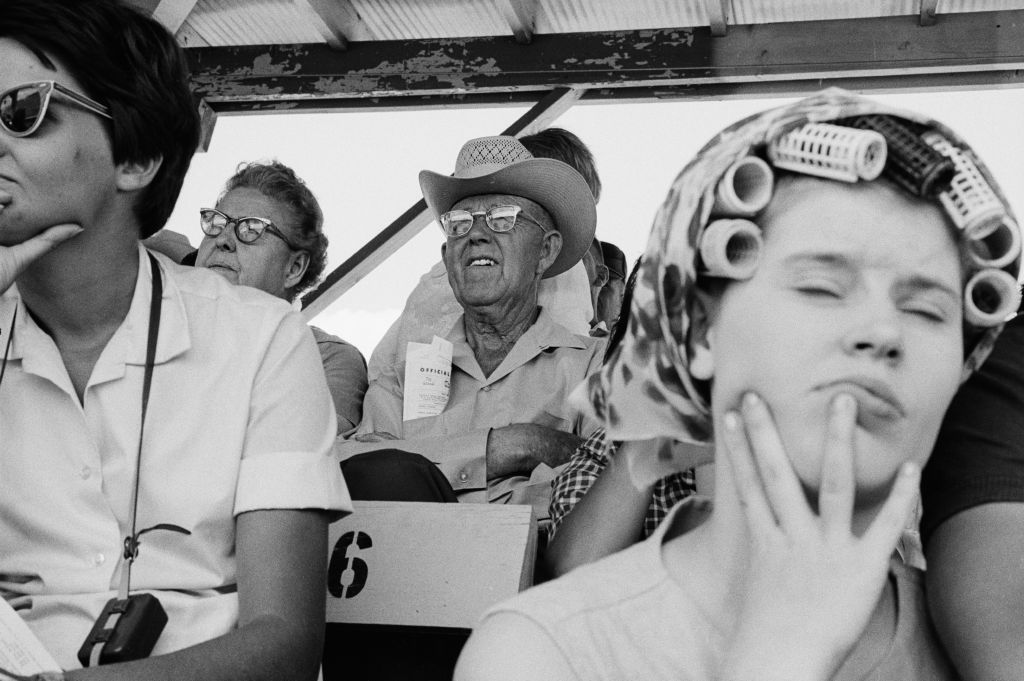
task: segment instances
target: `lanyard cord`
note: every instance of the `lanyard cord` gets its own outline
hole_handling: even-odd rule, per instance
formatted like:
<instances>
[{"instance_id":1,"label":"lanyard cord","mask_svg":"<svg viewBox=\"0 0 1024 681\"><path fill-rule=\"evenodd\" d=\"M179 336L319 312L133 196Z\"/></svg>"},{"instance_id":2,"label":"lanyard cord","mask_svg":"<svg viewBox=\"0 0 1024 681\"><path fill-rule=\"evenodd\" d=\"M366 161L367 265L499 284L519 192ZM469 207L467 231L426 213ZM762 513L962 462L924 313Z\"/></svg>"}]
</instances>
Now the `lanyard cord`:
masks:
<instances>
[{"instance_id":1,"label":"lanyard cord","mask_svg":"<svg viewBox=\"0 0 1024 681\"><path fill-rule=\"evenodd\" d=\"M141 417L136 469L131 504L130 534L125 538L124 551L125 568L122 574L118 597L122 599L127 598L130 587L131 566L138 553L138 534L136 530L136 520L138 501L144 429L156 352L162 301L163 286L159 264L153 255L147 252L151 262L152 280L152 291L148 331L147 346L141 405Z\"/></svg>"},{"instance_id":2,"label":"lanyard cord","mask_svg":"<svg viewBox=\"0 0 1024 681\"><path fill-rule=\"evenodd\" d=\"M17 314L17 307L15 307L8 336L5 347L2 365L0 365L0 385L2 385L3 378L5 373L9 354L13 339Z\"/></svg>"}]
</instances>

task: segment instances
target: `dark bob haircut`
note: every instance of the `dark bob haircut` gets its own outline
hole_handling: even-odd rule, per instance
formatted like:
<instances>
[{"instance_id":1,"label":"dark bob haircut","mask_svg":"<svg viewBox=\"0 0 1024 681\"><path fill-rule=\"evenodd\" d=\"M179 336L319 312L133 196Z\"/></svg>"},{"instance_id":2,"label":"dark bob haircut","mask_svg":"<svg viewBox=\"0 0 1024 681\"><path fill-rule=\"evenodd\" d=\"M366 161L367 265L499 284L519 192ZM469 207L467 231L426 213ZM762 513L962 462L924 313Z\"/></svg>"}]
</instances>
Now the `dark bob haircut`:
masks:
<instances>
[{"instance_id":1,"label":"dark bob haircut","mask_svg":"<svg viewBox=\"0 0 1024 681\"><path fill-rule=\"evenodd\" d=\"M133 209L140 225L140 237L145 238L161 229L172 212L199 139L200 121L190 90L185 55L169 32L156 21L115 0L0 0L0 37L12 39L32 51L47 68L55 68L57 62L74 76L87 95L108 107L113 120L108 122L114 163L143 162L162 158L162 165L150 185L143 190Z\"/></svg>"}]
</instances>

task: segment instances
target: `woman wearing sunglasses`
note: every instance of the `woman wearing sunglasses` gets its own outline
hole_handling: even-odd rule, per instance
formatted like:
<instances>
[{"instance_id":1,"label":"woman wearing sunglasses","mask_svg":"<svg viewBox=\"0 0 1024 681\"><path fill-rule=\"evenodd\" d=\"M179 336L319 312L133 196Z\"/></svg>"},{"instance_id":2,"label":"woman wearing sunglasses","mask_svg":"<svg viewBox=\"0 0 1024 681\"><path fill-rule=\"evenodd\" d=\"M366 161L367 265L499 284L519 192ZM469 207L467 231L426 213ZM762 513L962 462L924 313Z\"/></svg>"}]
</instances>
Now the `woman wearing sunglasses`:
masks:
<instances>
[{"instance_id":1,"label":"woman wearing sunglasses","mask_svg":"<svg viewBox=\"0 0 1024 681\"><path fill-rule=\"evenodd\" d=\"M228 181L215 207L200 209L200 223L204 236L197 253L195 266L212 269L233 284L254 287L290 303L314 284L325 269L328 241L322 230L323 213L315 196L291 168L276 162L242 164ZM361 420L363 396L368 384L366 362L357 348L338 337L311 325L335 407L339 436L352 431Z\"/></svg>"},{"instance_id":2,"label":"woman wearing sunglasses","mask_svg":"<svg viewBox=\"0 0 1024 681\"><path fill-rule=\"evenodd\" d=\"M188 87L184 55L164 27L114 0L4 0L0 16L0 592L66 673L47 665L3 671L80 679L315 679L322 650L327 522L350 508L344 483L329 453L336 433L333 411L314 344L300 318L286 304L200 269L184 268L141 247L138 240L160 230L172 209L199 138L199 121Z\"/></svg>"}]
</instances>

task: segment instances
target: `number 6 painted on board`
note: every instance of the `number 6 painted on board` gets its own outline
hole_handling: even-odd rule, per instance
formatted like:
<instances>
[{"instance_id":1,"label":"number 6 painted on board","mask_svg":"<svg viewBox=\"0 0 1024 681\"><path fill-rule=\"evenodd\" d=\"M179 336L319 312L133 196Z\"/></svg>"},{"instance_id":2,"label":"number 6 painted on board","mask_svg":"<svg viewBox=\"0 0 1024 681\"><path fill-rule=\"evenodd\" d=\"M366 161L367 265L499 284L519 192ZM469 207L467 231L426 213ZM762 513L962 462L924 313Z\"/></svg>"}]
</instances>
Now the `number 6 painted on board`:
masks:
<instances>
[{"instance_id":1,"label":"number 6 painted on board","mask_svg":"<svg viewBox=\"0 0 1024 681\"><path fill-rule=\"evenodd\" d=\"M372 547L372 541L369 535L362 532L349 531L343 534L338 540L335 545L330 559L327 578L328 591L332 596L340 598L353 598L364 588L368 575L368 567L365 561L358 557L349 557L347 554L350 546L354 543L358 549L367 549ZM342 583L342 577L348 569L354 573L351 581L346 587Z\"/></svg>"}]
</instances>

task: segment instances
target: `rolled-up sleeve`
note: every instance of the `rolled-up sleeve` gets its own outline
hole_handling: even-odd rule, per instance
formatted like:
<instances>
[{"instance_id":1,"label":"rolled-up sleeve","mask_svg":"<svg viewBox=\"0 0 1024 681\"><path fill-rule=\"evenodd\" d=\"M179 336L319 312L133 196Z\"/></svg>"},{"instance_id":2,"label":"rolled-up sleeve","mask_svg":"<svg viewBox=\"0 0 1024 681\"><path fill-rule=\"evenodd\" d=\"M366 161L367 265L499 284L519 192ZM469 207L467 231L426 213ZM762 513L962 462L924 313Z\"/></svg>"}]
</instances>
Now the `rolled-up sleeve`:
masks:
<instances>
[{"instance_id":1,"label":"rolled-up sleeve","mask_svg":"<svg viewBox=\"0 0 1024 681\"><path fill-rule=\"evenodd\" d=\"M311 335L297 314L291 313L282 318L270 339L253 383L250 404L250 414L236 492L234 513L268 509L318 509L330 511L337 517L352 510L351 501L336 459L331 455L336 429L335 414L316 346Z\"/></svg>"}]
</instances>

